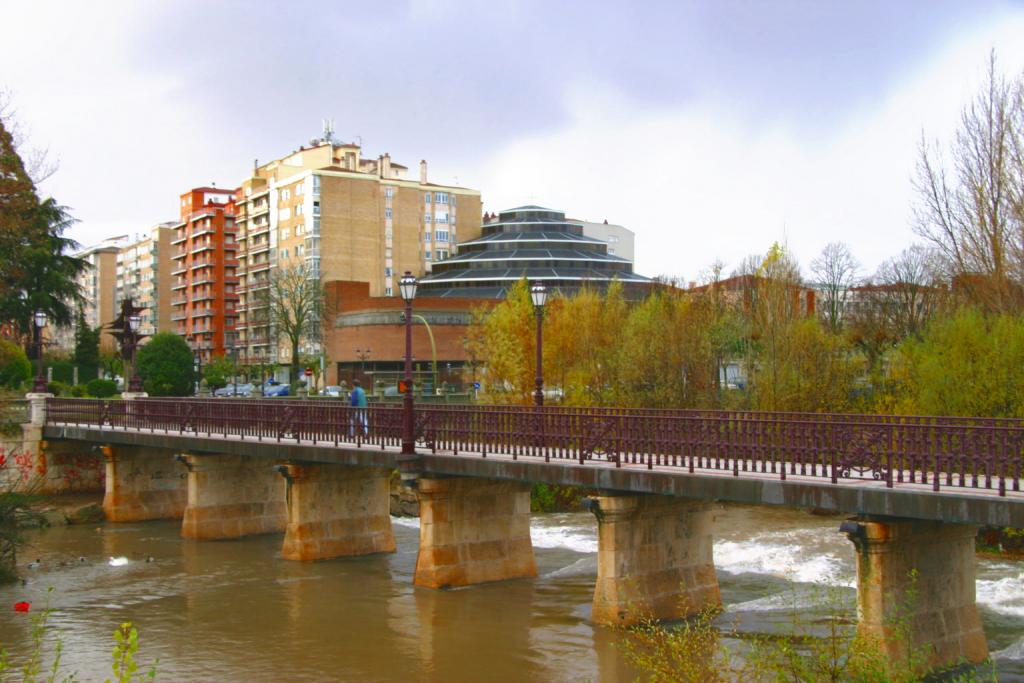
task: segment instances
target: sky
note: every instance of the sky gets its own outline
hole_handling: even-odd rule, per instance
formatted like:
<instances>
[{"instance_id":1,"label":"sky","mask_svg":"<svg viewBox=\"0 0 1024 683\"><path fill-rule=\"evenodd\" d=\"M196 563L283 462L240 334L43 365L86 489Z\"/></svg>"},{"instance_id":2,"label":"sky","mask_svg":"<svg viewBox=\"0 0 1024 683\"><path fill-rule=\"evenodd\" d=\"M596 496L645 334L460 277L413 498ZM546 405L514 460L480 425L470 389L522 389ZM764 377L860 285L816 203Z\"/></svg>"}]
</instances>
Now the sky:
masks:
<instances>
[{"instance_id":1,"label":"sky","mask_svg":"<svg viewBox=\"0 0 1024 683\"><path fill-rule=\"evenodd\" d=\"M236 187L254 164L283 156L320 133L321 118L333 118L338 139L361 142L370 157L386 152L415 173L419 159L428 159L431 180L479 189L487 212L530 203L561 209L572 217L623 224L636 233L636 272L697 281L716 260L730 270L749 254L765 252L774 241L786 243L805 268L828 242L846 241L868 275L884 260L918 240L912 229L913 175L920 139L949 140L962 109L976 91L993 49L1005 74L1024 72L1024 1L742 1L671 2L397 0L390 2L169 2L0 2L0 88L8 91L33 146L45 147L60 169L40 189L69 207L79 221L70 235L85 245L176 218L179 194L199 184Z\"/></svg>"}]
</instances>

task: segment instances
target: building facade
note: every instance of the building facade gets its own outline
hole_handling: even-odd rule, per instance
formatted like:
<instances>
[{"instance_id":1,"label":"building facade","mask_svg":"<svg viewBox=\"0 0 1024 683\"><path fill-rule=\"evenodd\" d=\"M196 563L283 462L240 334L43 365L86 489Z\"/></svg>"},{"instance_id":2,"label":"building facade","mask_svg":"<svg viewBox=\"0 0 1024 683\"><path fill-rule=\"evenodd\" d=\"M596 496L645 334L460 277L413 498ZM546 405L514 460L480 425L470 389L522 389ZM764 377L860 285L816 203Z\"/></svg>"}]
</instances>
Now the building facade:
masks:
<instances>
[{"instance_id":1,"label":"building facade","mask_svg":"<svg viewBox=\"0 0 1024 683\"><path fill-rule=\"evenodd\" d=\"M115 296L114 307L118 308L122 299L132 298L135 305L142 308L140 330L141 334L150 337L160 331L175 331L171 318L171 272L173 265L172 244L177 226L177 222L165 222L152 227L138 239L119 248L117 256Z\"/></svg>"},{"instance_id":2,"label":"building facade","mask_svg":"<svg viewBox=\"0 0 1024 683\"><path fill-rule=\"evenodd\" d=\"M476 238L480 230L481 202L478 190L429 183L426 162L421 162L418 179L407 178L408 168L391 160L388 154L366 160L359 145L336 143L329 135L282 158L255 168L252 176L241 184L236 196L240 264L239 313L237 345L239 360L246 363L289 363L291 350L276 339L265 306L264 291L271 286L274 271L281 268L300 268L323 281L356 281L368 283L370 297L398 297L398 277L407 270L419 276L429 272L435 260L454 254L456 242ZM322 350L310 342L305 352L316 354Z\"/></svg>"},{"instance_id":3,"label":"building facade","mask_svg":"<svg viewBox=\"0 0 1024 683\"><path fill-rule=\"evenodd\" d=\"M119 236L106 240L100 244L80 251L74 255L84 260L87 266L75 279L82 298L80 309L86 324L92 328L102 327L111 322L116 315L117 295L117 261L120 250L127 242L127 236ZM54 330L52 340L55 347L68 352L73 351L75 342L75 324L69 327ZM116 349L116 339L104 331L100 337L100 353L113 353Z\"/></svg>"},{"instance_id":4,"label":"building facade","mask_svg":"<svg viewBox=\"0 0 1024 683\"><path fill-rule=\"evenodd\" d=\"M171 320L177 333L183 336L204 363L217 356L222 356L233 341L237 312L239 278L237 273L238 263L234 201L235 191L201 186L182 194L180 198L180 220L174 228L171 274Z\"/></svg>"}]
</instances>

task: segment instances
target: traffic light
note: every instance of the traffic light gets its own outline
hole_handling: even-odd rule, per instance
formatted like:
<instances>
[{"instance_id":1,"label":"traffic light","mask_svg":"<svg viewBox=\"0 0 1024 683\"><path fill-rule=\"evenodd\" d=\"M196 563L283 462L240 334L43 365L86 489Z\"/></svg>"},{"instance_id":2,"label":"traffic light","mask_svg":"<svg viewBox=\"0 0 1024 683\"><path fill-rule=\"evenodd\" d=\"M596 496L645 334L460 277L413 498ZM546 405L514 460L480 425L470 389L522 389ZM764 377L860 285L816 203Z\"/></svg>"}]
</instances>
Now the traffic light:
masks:
<instances>
[{"instance_id":1,"label":"traffic light","mask_svg":"<svg viewBox=\"0 0 1024 683\"><path fill-rule=\"evenodd\" d=\"M404 394L408 391L409 387L408 385L409 383L403 379L398 381L398 389L399 393Z\"/></svg>"}]
</instances>

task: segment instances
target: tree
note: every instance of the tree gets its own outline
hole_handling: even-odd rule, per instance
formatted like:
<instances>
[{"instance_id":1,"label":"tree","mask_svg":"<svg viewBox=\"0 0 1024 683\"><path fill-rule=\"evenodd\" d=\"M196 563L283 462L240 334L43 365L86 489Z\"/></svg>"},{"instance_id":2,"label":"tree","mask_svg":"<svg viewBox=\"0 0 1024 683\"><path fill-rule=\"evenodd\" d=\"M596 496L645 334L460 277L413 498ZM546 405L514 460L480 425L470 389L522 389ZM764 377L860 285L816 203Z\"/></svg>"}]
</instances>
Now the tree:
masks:
<instances>
[{"instance_id":1,"label":"tree","mask_svg":"<svg viewBox=\"0 0 1024 683\"><path fill-rule=\"evenodd\" d=\"M16 345L6 340L0 339L0 387L11 389L17 389L32 376L32 367L24 351Z\"/></svg>"},{"instance_id":2,"label":"tree","mask_svg":"<svg viewBox=\"0 0 1024 683\"><path fill-rule=\"evenodd\" d=\"M150 396L184 396L191 395L196 379L193 367L193 355L184 339L172 332L159 332L136 351L135 370L142 380L144 389Z\"/></svg>"},{"instance_id":3,"label":"tree","mask_svg":"<svg viewBox=\"0 0 1024 683\"><path fill-rule=\"evenodd\" d=\"M947 153L939 143L921 142L915 184L919 197L915 213L917 232L937 247L950 277L966 292L970 300L994 311L1012 312L1024 309L1024 73L1009 81L998 72L994 51L989 62L986 81L980 91L961 113L960 124Z\"/></svg>"},{"instance_id":4,"label":"tree","mask_svg":"<svg viewBox=\"0 0 1024 683\"><path fill-rule=\"evenodd\" d=\"M83 315L80 311L76 320L75 335L75 343L73 361L79 369L79 380L84 381L96 378L98 369L100 365L100 342L101 328L94 329L88 326Z\"/></svg>"},{"instance_id":5,"label":"tree","mask_svg":"<svg viewBox=\"0 0 1024 683\"><path fill-rule=\"evenodd\" d=\"M259 298L263 308L260 314L266 317L278 342L285 341L290 349L290 376L293 394L298 381L300 370L300 348L303 343L319 343L323 337L321 333L325 309L325 294L321 281L309 266L303 263L282 266L273 272L269 279L268 287L261 291Z\"/></svg>"},{"instance_id":6,"label":"tree","mask_svg":"<svg viewBox=\"0 0 1024 683\"><path fill-rule=\"evenodd\" d=\"M0 320L12 322L26 343L31 340L33 313L38 310L47 312L50 325L71 325L73 305L80 299L76 278L86 267L84 260L68 255L78 244L62 235L74 221L67 209L51 198L40 201L0 111L0 253L4 254L0 262Z\"/></svg>"},{"instance_id":7,"label":"tree","mask_svg":"<svg viewBox=\"0 0 1024 683\"><path fill-rule=\"evenodd\" d=\"M486 366L486 381L485 390L490 400L498 403L527 404L532 401L531 394L534 384L535 354L535 318L527 281L524 277L509 289L506 300L490 309L476 309L473 314L473 321L467 333L467 351ZM555 297L550 297L548 305L553 306Z\"/></svg>"},{"instance_id":8,"label":"tree","mask_svg":"<svg viewBox=\"0 0 1024 683\"><path fill-rule=\"evenodd\" d=\"M859 264L845 243L833 242L825 246L820 255L811 261L811 272L824 296L823 301L819 302L819 310L829 330L835 333L841 328L844 311L851 289L856 283Z\"/></svg>"},{"instance_id":9,"label":"tree","mask_svg":"<svg viewBox=\"0 0 1024 683\"><path fill-rule=\"evenodd\" d=\"M237 374L237 366L233 359L225 355L212 358L202 369L203 380L205 379L208 387L213 390L226 386L231 379Z\"/></svg>"},{"instance_id":10,"label":"tree","mask_svg":"<svg viewBox=\"0 0 1024 683\"><path fill-rule=\"evenodd\" d=\"M1024 318L1015 315L986 313L976 309L962 309L952 316L935 320L926 330L920 340L910 339L902 345L892 373L897 379L894 407L901 412L932 415L1003 417L1024 417L1024 395L1019 391L1024 382Z\"/></svg>"}]
</instances>

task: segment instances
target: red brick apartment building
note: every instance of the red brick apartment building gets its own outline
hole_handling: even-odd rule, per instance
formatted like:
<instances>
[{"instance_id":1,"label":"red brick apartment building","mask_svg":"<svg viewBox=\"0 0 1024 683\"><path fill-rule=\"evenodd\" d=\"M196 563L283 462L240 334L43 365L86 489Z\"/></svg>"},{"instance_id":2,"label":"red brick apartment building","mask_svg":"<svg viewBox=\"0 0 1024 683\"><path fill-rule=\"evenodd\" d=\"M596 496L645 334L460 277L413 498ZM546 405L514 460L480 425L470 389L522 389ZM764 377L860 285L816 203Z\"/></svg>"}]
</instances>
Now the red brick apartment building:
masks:
<instances>
[{"instance_id":1,"label":"red brick apartment building","mask_svg":"<svg viewBox=\"0 0 1024 683\"><path fill-rule=\"evenodd\" d=\"M235 219L235 191L200 186L182 194L180 204L180 222L176 225L172 245L172 319L177 331L201 357L204 363L214 357L224 354L226 346L233 343L237 312L238 264Z\"/></svg>"}]
</instances>

